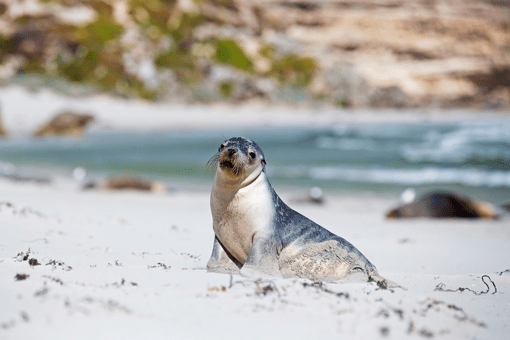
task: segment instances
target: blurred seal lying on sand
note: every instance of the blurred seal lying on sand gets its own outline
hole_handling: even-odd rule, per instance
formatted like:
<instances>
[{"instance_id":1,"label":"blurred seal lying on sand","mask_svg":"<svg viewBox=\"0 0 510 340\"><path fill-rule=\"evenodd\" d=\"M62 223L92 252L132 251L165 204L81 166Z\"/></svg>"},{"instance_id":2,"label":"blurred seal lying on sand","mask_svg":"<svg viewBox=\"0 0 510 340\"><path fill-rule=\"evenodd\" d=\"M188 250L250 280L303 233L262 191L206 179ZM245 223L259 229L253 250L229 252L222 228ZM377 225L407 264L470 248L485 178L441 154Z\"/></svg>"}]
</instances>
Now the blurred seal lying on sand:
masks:
<instances>
[{"instance_id":1,"label":"blurred seal lying on sand","mask_svg":"<svg viewBox=\"0 0 510 340\"><path fill-rule=\"evenodd\" d=\"M84 190L89 189L93 189L97 188L109 190L128 190L149 191L153 192L160 193L167 191L166 186L162 183L157 181L147 180L139 178L123 177L118 177L116 178L110 178L105 181L96 182L92 181L85 183L83 187Z\"/></svg>"},{"instance_id":2,"label":"blurred seal lying on sand","mask_svg":"<svg viewBox=\"0 0 510 340\"><path fill-rule=\"evenodd\" d=\"M94 121L94 116L87 114L80 114L72 112L67 111L57 115L50 121L45 125L38 130L34 135L37 137L50 136L77 136L75 137L83 136L85 132L85 128L92 122Z\"/></svg>"},{"instance_id":3,"label":"blurred seal lying on sand","mask_svg":"<svg viewBox=\"0 0 510 340\"><path fill-rule=\"evenodd\" d=\"M403 205L391 210L386 213L386 218L414 218L418 217L435 218L486 218L495 219L500 216L497 208L490 203L467 198L448 192L432 192L424 195L418 200Z\"/></svg>"}]
</instances>

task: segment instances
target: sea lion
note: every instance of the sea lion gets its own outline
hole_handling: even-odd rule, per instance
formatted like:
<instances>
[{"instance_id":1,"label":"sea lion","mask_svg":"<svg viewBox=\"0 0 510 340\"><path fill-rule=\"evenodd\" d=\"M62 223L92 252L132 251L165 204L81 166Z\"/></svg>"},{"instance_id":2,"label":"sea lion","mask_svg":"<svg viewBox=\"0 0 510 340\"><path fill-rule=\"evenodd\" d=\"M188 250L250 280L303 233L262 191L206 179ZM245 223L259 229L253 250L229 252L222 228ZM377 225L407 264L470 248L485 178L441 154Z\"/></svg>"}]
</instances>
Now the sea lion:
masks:
<instances>
[{"instance_id":1,"label":"sea lion","mask_svg":"<svg viewBox=\"0 0 510 340\"><path fill-rule=\"evenodd\" d=\"M380 288L398 287L398 285L380 276L375 266L358 250L346 240L334 234L287 206L274 191L267 177L265 170L266 161L263 152L255 142L241 137L234 137L223 142L208 164L217 167L210 202L215 235L212 254L207 266L209 272L237 274L251 278L281 278L298 277L322 281L335 281L347 278L359 278L370 281L376 281Z\"/></svg>"},{"instance_id":2,"label":"sea lion","mask_svg":"<svg viewBox=\"0 0 510 340\"><path fill-rule=\"evenodd\" d=\"M109 190L129 190L148 191L156 193L163 193L167 190L166 186L162 183L158 181L147 180L142 178L122 177L118 177L114 178L110 178L105 181L97 182L93 181L88 182L83 185L83 190L93 189L97 188Z\"/></svg>"},{"instance_id":3,"label":"sea lion","mask_svg":"<svg viewBox=\"0 0 510 340\"><path fill-rule=\"evenodd\" d=\"M94 116L87 114L80 114L68 111L59 114L52 118L53 119L34 133L35 137L56 136L71 136L80 137L84 135L87 126L94 121Z\"/></svg>"},{"instance_id":4,"label":"sea lion","mask_svg":"<svg viewBox=\"0 0 510 340\"><path fill-rule=\"evenodd\" d=\"M476 200L469 198L462 197L456 194L448 192L431 192L424 195L419 199L391 210L386 213L387 219L398 218L415 218L419 217L434 218L482 218L497 219L500 215L495 206L490 203Z\"/></svg>"}]
</instances>

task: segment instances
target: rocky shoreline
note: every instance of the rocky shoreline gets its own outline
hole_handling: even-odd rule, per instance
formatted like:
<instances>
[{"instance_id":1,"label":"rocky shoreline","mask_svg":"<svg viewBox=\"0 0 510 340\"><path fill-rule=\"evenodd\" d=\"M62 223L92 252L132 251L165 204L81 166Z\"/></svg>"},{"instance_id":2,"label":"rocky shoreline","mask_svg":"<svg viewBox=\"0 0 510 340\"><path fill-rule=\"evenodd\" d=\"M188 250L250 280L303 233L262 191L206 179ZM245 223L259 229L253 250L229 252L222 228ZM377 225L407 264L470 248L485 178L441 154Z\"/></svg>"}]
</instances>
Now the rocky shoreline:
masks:
<instances>
[{"instance_id":1,"label":"rocky shoreline","mask_svg":"<svg viewBox=\"0 0 510 340\"><path fill-rule=\"evenodd\" d=\"M408 1L344 0L318 1L275 0L141 1L111 0L27 0L12 2L0 0L0 84L9 84L29 75L41 78L43 85L51 87L63 79L68 82L92 87L96 91L165 102L194 103L228 102L232 103L261 102L271 104L298 103L360 108L458 108L507 109L510 104L510 4L506 1L488 0Z\"/></svg>"}]
</instances>

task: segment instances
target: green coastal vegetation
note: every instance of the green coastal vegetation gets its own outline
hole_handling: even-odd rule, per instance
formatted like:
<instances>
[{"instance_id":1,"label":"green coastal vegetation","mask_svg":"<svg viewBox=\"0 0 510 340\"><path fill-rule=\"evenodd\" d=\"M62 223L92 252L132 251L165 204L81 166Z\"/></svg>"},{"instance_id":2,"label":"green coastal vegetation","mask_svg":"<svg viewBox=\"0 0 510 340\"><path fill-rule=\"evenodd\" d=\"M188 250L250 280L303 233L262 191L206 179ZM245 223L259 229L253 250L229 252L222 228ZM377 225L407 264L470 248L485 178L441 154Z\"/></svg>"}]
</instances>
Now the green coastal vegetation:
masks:
<instances>
[{"instance_id":1,"label":"green coastal vegetation","mask_svg":"<svg viewBox=\"0 0 510 340\"><path fill-rule=\"evenodd\" d=\"M213 65L223 65L248 78L270 78L282 86L308 87L312 81L318 65L315 59L306 56L276 53L272 45L264 44L255 56L248 54L239 42L234 39L214 35L200 40L195 35L196 28L208 23L222 26L222 21L205 17L200 10L187 12L177 8L177 0L127 0L127 11L128 17L123 24L116 20L112 2L104 0L87 0L79 2L93 9L95 13L93 20L83 25L76 25L58 20L50 15L25 15L15 18L12 23L17 32L9 36L0 35L0 66L11 57L18 56L22 61L14 72L14 76L37 75L60 77L70 82L94 87L98 91L157 101L165 95L165 85L148 86L146 81L126 68L125 56L139 41L127 43L123 39L128 29L138 32L143 43L151 47L147 54L157 71L170 70L177 80L179 87L184 89L199 86L208 80L207 70ZM215 88L219 98L230 99L237 85L235 78L219 81ZM77 3L69 0L39 0L44 4L56 4L66 7ZM232 5L232 1L210 1L216 6L227 8ZM254 59L263 60L269 66L262 70L256 67ZM2 4L0 8L0 16L7 15L8 5Z\"/></svg>"}]
</instances>

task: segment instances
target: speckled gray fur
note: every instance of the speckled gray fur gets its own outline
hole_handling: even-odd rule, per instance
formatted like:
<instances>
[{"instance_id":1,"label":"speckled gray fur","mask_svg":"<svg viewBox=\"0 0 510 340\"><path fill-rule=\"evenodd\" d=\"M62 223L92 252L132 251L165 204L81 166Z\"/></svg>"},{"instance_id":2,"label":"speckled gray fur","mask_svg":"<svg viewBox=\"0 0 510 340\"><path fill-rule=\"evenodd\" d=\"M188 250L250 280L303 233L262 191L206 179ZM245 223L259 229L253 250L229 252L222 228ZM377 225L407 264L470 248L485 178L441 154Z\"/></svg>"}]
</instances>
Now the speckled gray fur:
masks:
<instances>
[{"instance_id":1,"label":"speckled gray fur","mask_svg":"<svg viewBox=\"0 0 510 340\"><path fill-rule=\"evenodd\" d=\"M210 163L217 164L217 171L211 197L211 206L215 235L212 255L206 268L211 272L240 274L249 277L299 277L323 281L336 281L351 276L360 276L370 281L376 281L380 287L394 287L398 285L379 276L376 268L362 253L346 240L334 234L287 206L273 189L265 173L265 160L263 152L255 142L239 137L234 137L224 142Z\"/></svg>"}]
</instances>

